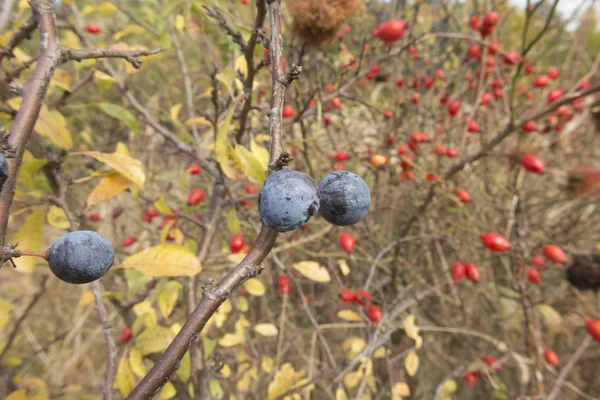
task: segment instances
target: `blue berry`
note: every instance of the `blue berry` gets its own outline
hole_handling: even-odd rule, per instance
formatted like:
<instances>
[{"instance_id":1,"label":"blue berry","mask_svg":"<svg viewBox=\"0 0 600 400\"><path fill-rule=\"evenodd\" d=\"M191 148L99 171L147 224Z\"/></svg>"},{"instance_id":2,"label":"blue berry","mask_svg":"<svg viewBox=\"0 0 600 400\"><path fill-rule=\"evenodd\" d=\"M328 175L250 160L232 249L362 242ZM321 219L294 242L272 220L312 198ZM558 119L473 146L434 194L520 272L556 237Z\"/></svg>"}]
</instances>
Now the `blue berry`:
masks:
<instances>
[{"instance_id":1,"label":"blue berry","mask_svg":"<svg viewBox=\"0 0 600 400\"><path fill-rule=\"evenodd\" d=\"M307 223L311 216L319 210L320 198L319 189L314 180L306 174L294 170L284 169L268 177L258 197L258 205L261 222L265 225L280 232L290 231L298 228Z\"/></svg>"},{"instance_id":2,"label":"blue berry","mask_svg":"<svg viewBox=\"0 0 600 400\"><path fill-rule=\"evenodd\" d=\"M320 213L327 221L333 224L343 226L352 225L362 220L369 210L371 202L371 197L369 188L366 182L360 177L352 172L342 171L337 171L326 176L321 182L319 186L321 193L321 202Z\"/></svg>"},{"instance_id":3,"label":"blue berry","mask_svg":"<svg viewBox=\"0 0 600 400\"><path fill-rule=\"evenodd\" d=\"M3 153L0 153L0 191L1 191L4 184L8 178L9 176L9 172L7 159Z\"/></svg>"},{"instance_id":4,"label":"blue berry","mask_svg":"<svg viewBox=\"0 0 600 400\"><path fill-rule=\"evenodd\" d=\"M64 235L54 242L49 251L49 257L48 261L51 271L60 279L66 282L76 284L88 283L96 280L100 278L109 270L113 263L114 259L114 250L109 242L104 236L92 231L76 231Z\"/></svg>"}]
</instances>

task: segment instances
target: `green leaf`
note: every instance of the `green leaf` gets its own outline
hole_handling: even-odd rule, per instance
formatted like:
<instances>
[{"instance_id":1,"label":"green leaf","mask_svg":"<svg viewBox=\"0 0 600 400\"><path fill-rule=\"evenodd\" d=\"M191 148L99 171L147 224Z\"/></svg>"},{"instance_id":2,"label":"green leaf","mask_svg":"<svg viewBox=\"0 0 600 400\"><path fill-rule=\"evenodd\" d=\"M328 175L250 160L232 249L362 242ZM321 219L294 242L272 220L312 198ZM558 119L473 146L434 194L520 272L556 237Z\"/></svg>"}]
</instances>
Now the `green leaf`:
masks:
<instances>
[{"instance_id":1,"label":"green leaf","mask_svg":"<svg viewBox=\"0 0 600 400\"><path fill-rule=\"evenodd\" d=\"M138 131L138 125L137 121L133 115L129 111L122 107L114 104L104 103L91 103L90 106L92 107L96 107L100 109L110 116L119 120L129 127L135 135Z\"/></svg>"},{"instance_id":2,"label":"green leaf","mask_svg":"<svg viewBox=\"0 0 600 400\"><path fill-rule=\"evenodd\" d=\"M246 175L251 182L260 184L265 181L265 174L266 170L263 167L261 163L249 150L244 147L240 145L236 145L235 149L238 156L241 161L244 174Z\"/></svg>"},{"instance_id":3,"label":"green leaf","mask_svg":"<svg viewBox=\"0 0 600 400\"><path fill-rule=\"evenodd\" d=\"M144 356L153 353L161 352L165 350L171 342L176 334L166 327L157 326L146 330L145 330L136 337L136 345Z\"/></svg>"}]
</instances>

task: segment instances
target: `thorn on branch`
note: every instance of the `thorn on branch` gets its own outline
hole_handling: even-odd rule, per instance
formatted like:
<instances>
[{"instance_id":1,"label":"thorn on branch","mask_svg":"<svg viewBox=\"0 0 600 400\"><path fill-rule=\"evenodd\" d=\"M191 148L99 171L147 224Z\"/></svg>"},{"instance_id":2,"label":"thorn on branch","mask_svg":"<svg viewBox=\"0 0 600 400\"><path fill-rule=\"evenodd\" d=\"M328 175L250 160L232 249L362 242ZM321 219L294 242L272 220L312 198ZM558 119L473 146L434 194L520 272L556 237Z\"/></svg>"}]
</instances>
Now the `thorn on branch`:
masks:
<instances>
[{"instance_id":1,"label":"thorn on branch","mask_svg":"<svg viewBox=\"0 0 600 400\"><path fill-rule=\"evenodd\" d=\"M295 80L299 79L300 74L302 71L302 67L295 64L293 64L290 71L286 76L281 83L287 88Z\"/></svg>"}]
</instances>

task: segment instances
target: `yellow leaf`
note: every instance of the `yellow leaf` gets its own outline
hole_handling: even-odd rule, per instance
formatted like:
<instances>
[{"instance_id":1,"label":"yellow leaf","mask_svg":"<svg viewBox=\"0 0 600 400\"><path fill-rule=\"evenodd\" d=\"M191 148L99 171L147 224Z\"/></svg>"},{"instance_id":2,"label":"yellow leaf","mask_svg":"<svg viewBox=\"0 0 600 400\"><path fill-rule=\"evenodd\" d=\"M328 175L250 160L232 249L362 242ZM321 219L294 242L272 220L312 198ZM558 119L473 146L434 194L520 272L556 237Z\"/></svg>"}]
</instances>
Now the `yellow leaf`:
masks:
<instances>
[{"instance_id":1,"label":"yellow leaf","mask_svg":"<svg viewBox=\"0 0 600 400\"><path fill-rule=\"evenodd\" d=\"M139 186L143 186L145 181L145 175L141 161L119 153L104 153L92 151L87 152L71 153L78 155L85 155L93 157L107 165L123 175L134 183Z\"/></svg>"},{"instance_id":2,"label":"yellow leaf","mask_svg":"<svg viewBox=\"0 0 600 400\"><path fill-rule=\"evenodd\" d=\"M90 193L87 200L87 207L92 207L92 206L109 199L120 193L130 187L133 183L130 179L117 172L112 172L101 179L97 186Z\"/></svg>"},{"instance_id":3,"label":"yellow leaf","mask_svg":"<svg viewBox=\"0 0 600 400\"><path fill-rule=\"evenodd\" d=\"M178 120L178 116L182 107L182 103L179 103L171 107L170 112L170 116L173 121L177 121Z\"/></svg>"},{"instance_id":4,"label":"yellow leaf","mask_svg":"<svg viewBox=\"0 0 600 400\"><path fill-rule=\"evenodd\" d=\"M130 368L128 363L127 354L124 354L119 363L116 374L115 379L115 383L120 392L123 397L127 396L133 389L135 386L135 378Z\"/></svg>"},{"instance_id":5,"label":"yellow leaf","mask_svg":"<svg viewBox=\"0 0 600 400\"><path fill-rule=\"evenodd\" d=\"M301 379L305 374L304 370L296 371L290 363L284 363L277 372L268 387L268 400L273 400L298 385Z\"/></svg>"},{"instance_id":6,"label":"yellow leaf","mask_svg":"<svg viewBox=\"0 0 600 400\"><path fill-rule=\"evenodd\" d=\"M410 396L410 389L408 385L404 382L398 382L393 386L392 391L392 399L395 400L402 400L402 397L405 397Z\"/></svg>"},{"instance_id":7,"label":"yellow leaf","mask_svg":"<svg viewBox=\"0 0 600 400\"><path fill-rule=\"evenodd\" d=\"M166 243L167 236L168 236L174 226L176 222L177 221L173 220L169 222L162 228L160 236L160 242L162 243Z\"/></svg>"},{"instance_id":8,"label":"yellow leaf","mask_svg":"<svg viewBox=\"0 0 600 400\"><path fill-rule=\"evenodd\" d=\"M198 274L202 269L199 261L194 254L186 248L180 245L174 245L162 244L147 249L133 255L124 260L121 268L132 269L148 276L192 276Z\"/></svg>"},{"instance_id":9,"label":"yellow leaf","mask_svg":"<svg viewBox=\"0 0 600 400\"><path fill-rule=\"evenodd\" d=\"M130 25L125 28L115 33L112 38L114 41L118 41L124 37L129 35L132 34L142 34L146 32L146 31L142 26L136 25Z\"/></svg>"},{"instance_id":10,"label":"yellow leaf","mask_svg":"<svg viewBox=\"0 0 600 400\"><path fill-rule=\"evenodd\" d=\"M245 78L247 74L247 63L244 55L239 55L241 56L237 57L234 63L234 69L236 73L241 73Z\"/></svg>"},{"instance_id":11,"label":"yellow leaf","mask_svg":"<svg viewBox=\"0 0 600 400\"><path fill-rule=\"evenodd\" d=\"M226 363L225 365L221 370L220 372L223 377L228 378L231 374L231 369Z\"/></svg>"},{"instance_id":12,"label":"yellow leaf","mask_svg":"<svg viewBox=\"0 0 600 400\"><path fill-rule=\"evenodd\" d=\"M266 355L263 355L261 362L261 369L267 373L269 374L273 371L274 362L272 358Z\"/></svg>"},{"instance_id":13,"label":"yellow leaf","mask_svg":"<svg viewBox=\"0 0 600 400\"><path fill-rule=\"evenodd\" d=\"M188 351L181 360L179 369L177 371L177 375L181 381L186 382L189 380L191 372L191 359L190 352Z\"/></svg>"},{"instance_id":14,"label":"yellow leaf","mask_svg":"<svg viewBox=\"0 0 600 400\"><path fill-rule=\"evenodd\" d=\"M387 352L386 348L382 346L383 347L379 347L373 354L373 359L375 359L384 358Z\"/></svg>"},{"instance_id":15,"label":"yellow leaf","mask_svg":"<svg viewBox=\"0 0 600 400\"><path fill-rule=\"evenodd\" d=\"M101 90L106 90L112 86L113 84L117 82L117 80L113 77L101 71L97 70L94 73L94 79L97 87Z\"/></svg>"},{"instance_id":16,"label":"yellow leaf","mask_svg":"<svg viewBox=\"0 0 600 400\"><path fill-rule=\"evenodd\" d=\"M35 207L32 213L29 215L19 231L12 237L12 242L16 242L19 244L18 248L24 250L37 251L42 250L42 246L43 228L45 220L45 209L42 207ZM17 267L17 271L25 273L32 273L38 260L38 257L21 257L15 260Z\"/></svg>"},{"instance_id":17,"label":"yellow leaf","mask_svg":"<svg viewBox=\"0 0 600 400\"><path fill-rule=\"evenodd\" d=\"M350 272L350 270L346 260L342 259L336 261L339 268L342 275L347 276Z\"/></svg>"},{"instance_id":18,"label":"yellow leaf","mask_svg":"<svg viewBox=\"0 0 600 400\"><path fill-rule=\"evenodd\" d=\"M168 318L176 304L181 290L182 286L179 282L175 281L169 281L164 287L161 291L159 295L158 302L159 308L163 317Z\"/></svg>"},{"instance_id":19,"label":"yellow leaf","mask_svg":"<svg viewBox=\"0 0 600 400\"><path fill-rule=\"evenodd\" d=\"M267 142L267 144L270 140L270 136L267 134L257 134L255 138L257 142Z\"/></svg>"},{"instance_id":20,"label":"yellow leaf","mask_svg":"<svg viewBox=\"0 0 600 400\"><path fill-rule=\"evenodd\" d=\"M455 380L451 379L447 379L443 384L441 390L441 396L448 396L453 393L456 392L457 388L457 384Z\"/></svg>"},{"instance_id":21,"label":"yellow leaf","mask_svg":"<svg viewBox=\"0 0 600 400\"><path fill-rule=\"evenodd\" d=\"M352 310L346 309L347 310L342 310L337 313L338 318L339 318L346 321L361 321L363 320L361 316Z\"/></svg>"},{"instance_id":22,"label":"yellow leaf","mask_svg":"<svg viewBox=\"0 0 600 400\"><path fill-rule=\"evenodd\" d=\"M262 324L257 324L254 328L254 330L258 333L263 336L270 337L279 335L278 334L278 330L276 326L272 324L268 323L260 323Z\"/></svg>"},{"instance_id":23,"label":"yellow leaf","mask_svg":"<svg viewBox=\"0 0 600 400\"><path fill-rule=\"evenodd\" d=\"M119 153L129 157L130 155L130 153L128 147L123 142L119 141L116 146L115 151L115 153Z\"/></svg>"},{"instance_id":24,"label":"yellow leaf","mask_svg":"<svg viewBox=\"0 0 600 400\"><path fill-rule=\"evenodd\" d=\"M144 364L143 357L141 351L135 347L131 347L129 350L129 365L131 370L136 376L140 377L144 377L146 374L146 368Z\"/></svg>"},{"instance_id":25,"label":"yellow leaf","mask_svg":"<svg viewBox=\"0 0 600 400\"><path fill-rule=\"evenodd\" d=\"M25 389L21 389L13 392L6 397L6 400L27 400L27 396L26 391Z\"/></svg>"},{"instance_id":26,"label":"yellow leaf","mask_svg":"<svg viewBox=\"0 0 600 400\"><path fill-rule=\"evenodd\" d=\"M236 386L239 392L247 392L250 384L251 378L250 374L248 372L244 373L241 379L238 379Z\"/></svg>"},{"instance_id":27,"label":"yellow leaf","mask_svg":"<svg viewBox=\"0 0 600 400\"><path fill-rule=\"evenodd\" d=\"M38 119L35 125L34 130L41 136L47 137L54 145L64 150L70 150L73 145L70 131L66 128L66 120L58 110L50 110L44 105L42 105ZM7 102L13 109L19 109L22 99L21 97L11 99Z\"/></svg>"},{"instance_id":28,"label":"yellow leaf","mask_svg":"<svg viewBox=\"0 0 600 400\"><path fill-rule=\"evenodd\" d=\"M228 213L226 218L226 222L229 230L235 235L235 234L239 234L241 230L239 219L238 220L237 214L234 208L232 208Z\"/></svg>"},{"instance_id":29,"label":"yellow leaf","mask_svg":"<svg viewBox=\"0 0 600 400\"><path fill-rule=\"evenodd\" d=\"M416 373L419 367L419 358L416 352L417 351L411 350L406 357L404 362L404 366L409 376L413 377Z\"/></svg>"},{"instance_id":30,"label":"yellow leaf","mask_svg":"<svg viewBox=\"0 0 600 400\"><path fill-rule=\"evenodd\" d=\"M0 328L4 327L10 320L12 308L12 303L8 302L9 301L0 300Z\"/></svg>"},{"instance_id":31,"label":"yellow leaf","mask_svg":"<svg viewBox=\"0 0 600 400\"><path fill-rule=\"evenodd\" d=\"M235 180L240 178L244 175L241 173L242 163L233 147L227 137L235 109L242 96L239 96L233 103L216 136L215 143L215 157L225 175L230 179Z\"/></svg>"},{"instance_id":32,"label":"yellow leaf","mask_svg":"<svg viewBox=\"0 0 600 400\"><path fill-rule=\"evenodd\" d=\"M82 294L78 303L78 306L83 307L93 302L95 299L91 291L87 291ZM120 299L121 296L120 293L105 291L101 293L101 297L111 297L115 298Z\"/></svg>"},{"instance_id":33,"label":"yellow leaf","mask_svg":"<svg viewBox=\"0 0 600 400\"><path fill-rule=\"evenodd\" d=\"M265 286L263 284L259 279L255 278L251 278L243 284L244 287L250 295L258 297L263 296L266 292Z\"/></svg>"},{"instance_id":34,"label":"yellow leaf","mask_svg":"<svg viewBox=\"0 0 600 400\"><path fill-rule=\"evenodd\" d=\"M357 371L349 372L344 378L344 384L350 389L356 388L362 379L363 373L361 370Z\"/></svg>"},{"instance_id":35,"label":"yellow leaf","mask_svg":"<svg viewBox=\"0 0 600 400\"><path fill-rule=\"evenodd\" d=\"M342 387L341 386L336 390L335 399L336 400L348 400L348 398Z\"/></svg>"},{"instance_id":36,"label":"yellow leaf","mask_svg":"<svg viewBox=\"0 0 600 400\"><path fill-rule=\"evenodd\" d=\"M165 199L165 195L161 195L154 203L154 208L161 213L166 215L170 215L174 213L172 211L167 204Z\"/></svg>"},{"instance_id":37,"label":"yellow leaf","mask_svg":"<svg viewBox=\"0 0 600 400\"><path fill-rule=\"evenodd\" d=\"M226 333L218 342L220 346L225 347L232 347L238 345L244 344L246 339L244 332L244 327L247 322L244 318L240 318L235 325L235 333Z\"/></svg>"},{"instance_id":38,"label":"yellow leaf","mask_svg":"<svg viewBox=\"0 0 600 400\"><path fill-rule=\"evenodd\" d=\"M182 14L177 14L175 17L175 26L178 31L182 32L186 25L185 19Z\"/></svg>"},{"instance_id":39,"label":"yellow leaf","mask_svg":"<svg viewBox=\"0 0 600 400\"><path fill-rule=\"evenodd\" d=\"M321 266L318 262L312 261L301 261L303 262L294 263L293 266L296 270L306 277L316 282L325 283L330 282L331 278L329 273L325 267Z\"/></svg>"},{"instance_id":40,"label":"yellow leaf","mask_svg":"<svg viewBox=\"0 0 600 400\"><path fill-rule=\"evenodd\" d=\"M50 225L56 228L66 230L70 229L70 224L63 209L59 207L52 205L49 209L47 215L47 220Z\"/></svg>"},{"instance_id":41,"label":"yellow leaf","mask_svg":"<svg viewBox=\"0 0 600 400\"><path fill-rule=\"evenodd\" d=\"M254 139L255 138L251 138L250 147L251 151L254 156L258 161L262 167L263 171L267 171L269 160L269 152L263 147L258 145Z\"/></svg>"},{"instance_id":42,"label":"yellow leaf","mask_svg":"<svg viewBox=\"0 0 600 400\"><path fill-rule=\"evenodd\" d=\"M161 352L165 350L171 342L175 336L175 335L170 329L158 326L145 330L136 337L136 345L144 356L152 353Z\"/></svg>"},{"instance_id":43,"label":"yellow leaf","mask_svg":"<svg viewBox=\"0 0 600 400\"><path fill-rule=\"evenodd\" d=\"M30 61L31 57L22 50L21 49L17 47L18 48L13 49L13 54L16 60L22 64L24 64Z\"/></svg>"},{"instance_id":44,"label":"yellow leaf","mask_svg":"<svg viewBox=\"0 0 600 400\"><path fill-rule=\"evenodd\" d=\"M174 385L170 382L168 382L160 389L158 398L162 400L167 400L172 398L175 397L176 393L176 389Z\"/></svg>"},{"instance_id":45,"label":"yellow leaf","mask_svg":"<svg viewBox=\"0 0 600 400\"><path fill-rule=\"evenodd\" d=\"M345 339L342 343L342 349L347 352L348 359L352 359L358 355L366 346L366 342L363 338L355 337L351 337Z\"/></svg>"},{"instance_id":46,"label":"yellow leaf","mask_svg":"<svg viewBox=\"0 0 600 400\"><path fill-rule=\"evenodd\" d=\"M244 173L248 178L251 182L260 184L264 182L266 169L261 164L257 158L247 149L240 145L236 145L235 148L236 153L242 164L242 169Z\"/></svg>"},{"instance_id":47,"label":"yellow leaf","mask_svg":"<svg viewBox=\"0 0 600 400\"><path fill-rule=\"evenodd\" d=\"M109 2L104 2L98 6L96 10L101 14L105 16L109 16L112 15L118 11L118 8L113 4Z\"/></svg>"},{"instance_id":48,"label":"yellow leaf","mask_svg":"<svg viewBox=\"0 0 600 400\"><path fill-rule=\"evenodd\" d=\"M237 301L239 310L243 312L247 312L248 310L248 302L246 298L244 297L239 297Z\"/></svg>"},{"instance_id":49,"label":"yellow leaf","mask_svg":"<svg viewBox=\"0 0 600 400\"><path fill-rule=\"evenodd\" d=\"M60 69L56 69L52 79L50 83L51 86L55 86L60 88L66 91L70 91L71 80L71 76L67 71Z\"/></svg>"},{"instance_id":50,"label":"yellow leaf","mask_svg":"<svg viewBox=\"0 0 600 400\"><path fill-rule=\"evenodd\" d=\"M408 315L403 322L403 327L405 331L407 336L415 341L416 345L415 347L418 349L422 346L422 337L420 336L420 332L419 328L415 325L415 321L416 317L413 315Z\"/></svg>"},{"instance_id":51,"label":"yellow leaf","mask_svg":"<svg viewBox=\"0 0 600 400\"><path fill-rule=\"evenodd\" d=\"M209 382L209 389L213 398L219 399L223 398L225 394L218 380L214 379L210 381Z\"/></svg>"},{"instance_id":52,"label":"yellow leaf","mask_svg":"<svg viewBox=\"0 0 600 400\"><path fill-rule=\"evenodd\" d=\"M186 126L193 125L191 124L199 125L212 126L212 123L205 118L203 117L195 117L185 121L184 124Z\"/></svg>"},{"instance_id":53,"label":"yellow leaf","mask_svg":"<svg viewBox=\"0 0 600 400\"><path fill-rule=\"evenodd\" d=\"M2 365L10 368L15 367L21 364L22 363L22 359L19 357L14 356L10 356L5 358L2 360Z\"/></svg>"},{"instance_id":54,"label":"yellow leaf","mask_svg":"<svg viewBox=\"0 0 600 400\"><path fill-rule=\"evenodd\" d=\"M542 320L544 324L550 332L555 333L561 332L564 328L563 321L561 316L554 308L547 304L539 304L534 307L542 316Z\"/></svg>"}]
</instances>

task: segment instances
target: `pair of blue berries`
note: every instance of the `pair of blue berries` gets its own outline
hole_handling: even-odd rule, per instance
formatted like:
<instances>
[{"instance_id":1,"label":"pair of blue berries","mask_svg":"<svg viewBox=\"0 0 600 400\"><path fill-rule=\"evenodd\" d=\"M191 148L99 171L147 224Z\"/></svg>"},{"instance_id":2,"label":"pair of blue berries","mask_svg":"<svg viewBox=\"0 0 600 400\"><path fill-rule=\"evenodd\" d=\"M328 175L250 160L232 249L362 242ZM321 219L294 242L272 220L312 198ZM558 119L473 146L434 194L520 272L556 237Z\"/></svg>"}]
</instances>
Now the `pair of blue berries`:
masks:
<instances>
[{"instance_id":1,"label":"pair of blue berries","mask_svg":"<svg viewBox=\"0 0 600 400\"><path fill-rule=\"evenodd\" d=\"M326 176L319 185L307 174L289 169L284 169L268 177L258 197L258 204L261 221L264 225L281 232L287 232L298 228L307 223L312 216L318 211L331 224L343 226L352 225L360 221L369 211L371 200L369 188L365 181L356 174L346 171L337 171Z\"/></svg>"}]
</instances>

